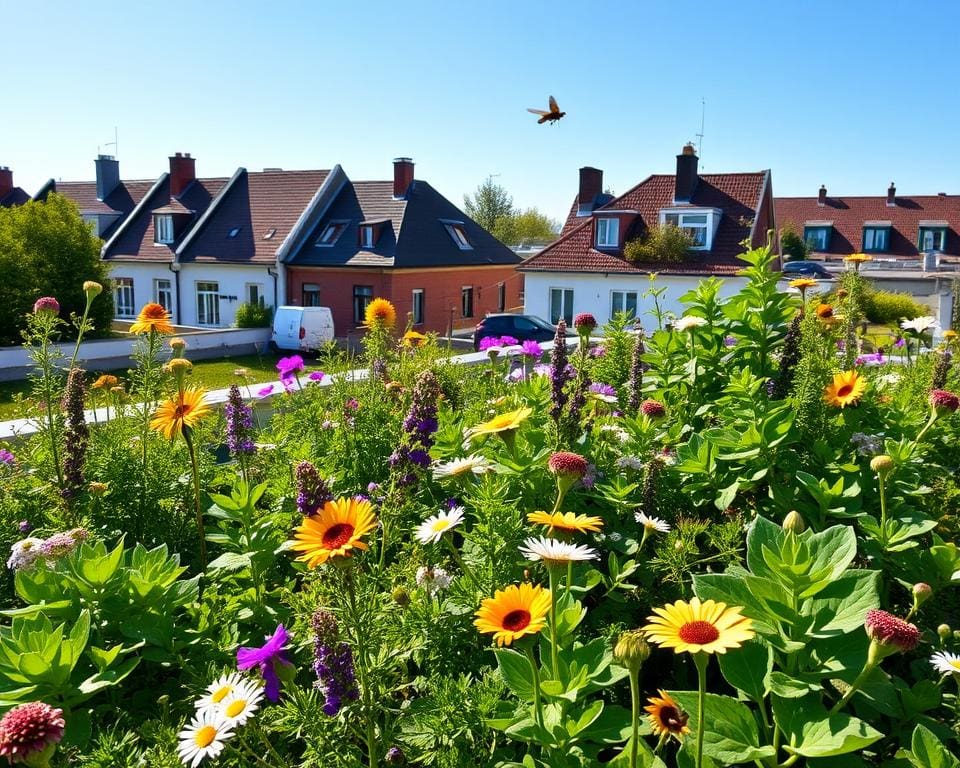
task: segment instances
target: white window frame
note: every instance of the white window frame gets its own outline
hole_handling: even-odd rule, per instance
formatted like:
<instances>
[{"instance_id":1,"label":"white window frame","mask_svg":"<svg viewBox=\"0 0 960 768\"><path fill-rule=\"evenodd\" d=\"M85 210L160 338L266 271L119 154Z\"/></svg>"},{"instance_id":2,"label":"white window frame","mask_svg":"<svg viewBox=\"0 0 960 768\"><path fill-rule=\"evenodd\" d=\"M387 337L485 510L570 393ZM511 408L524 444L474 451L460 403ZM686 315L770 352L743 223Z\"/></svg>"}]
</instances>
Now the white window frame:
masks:
<instances>
[{"instance_id":1,"label":"white window frame","mask_svg":"<svg viewBox=\"0 0 960 768\"><path fill-rule=\"evenodd\" d=\"M163 306L169 312L173 312L173 299L172 280L164 278L164 279L157 278L153 280L154 296L154 301ZM166 302L161 298L164 293L168 296Z\"/></svg>"},{"instance_id":2,"label":"white window frame","mask_svg":"<svg viewBox=\"0 0 960 768\"><path fill-rule=\"evenodd\" d=\"M462 250L472 250L472 246L467 239L462 223L456 222L445 222L444 225L449 235L458 248Z\"/></svg>"},{"instance_id":3,"label":"white window frame","mask_svg":"<svg viewBox=\"0 0 960 768\"><path fill-rule=\"evenodd\" d=\"M195 288L197 303L197 324L202 326L217 327L221 324L220 305L220 295L219 282L207 280L205 281L196 281ZM201 288L201 286L215 286L215 288ZM206 299L207 305L203 306Z\"/></svg>"},{"instance_id":4,"label":"white window frame","mask_svg":"<svg viewBox=\"0 0 960 768\"><path fill-rule=\"evenodd\" d=\"M889 251L890 241L890 235L891 227L871 226L865 226L863 237L863 250L866 252L877 252L882 253ZM878 234L883 239L882 247L877 247Z\"/></svg>"},{"instance_id":5,"label":"white window frame","mask_svg":"<svg viewBox=\"0 0 960 768\"><path fill-rule=\"evenodd\" d=\"M601 248L614 248L619 246L619 218L615 217L598 217L596 221L596 247Z\"/></svg>"},{"instance_id":6,"label":"white window frame","mask_svg":"<svg viewBox=\"0 0 960 768\"><path fill-rule=\"evenodd\" d=\"M923 253L934 252L943 252L945 246L947 233L946 228L937 226L920 226L919 231L919 245L918 250ZM932 243L930 248L925 247L925 241L928 236L934 240L939 239L939 247Z\"/></svg>"},{"instance_id":7,"label":"white window frame","mask_svg":"<svg viewBox=\"0 0 960 768\"><path fill-rule=\"evenodd\" d=\"M617 313L627 311L628 297L632 296L632 300L635 308L633 318L638 316L640 304L639 305L640 292L635 290L618 289L610 291L610 318L613 319ZM617 309L617 298L619 296L620 309Z\"/></svg>"},{"instance_id":8,"label":"white window frame","mask_svg":"<svg viewBox=\"0 0 960 768\"><path fill-rule=\"evenodd\" d=\"M173 243L175 238L174 235L173 216L169 214L159 214L154 216L155 238L155 244L162 245L169 245Z\"/></svg>"},{"instance_id":9,"label":"white window frame","mask_svg":"<svg viewBox=\"0 0 960 768\"><path fill-rule=\"evenodd\" d=\"M548 310L550 322L555 324L559 321L559 317L563 317L567 322L568 326L572 325L572 321L574 313L574 289L571 287L564 287L556 286L548 288ZM554 293L560 293L560 312L556 318L553 312L554 298ZM565 306L569 297L569 307Z\"/></svg>"},{"instance_id":10,"label":"white window frame","mask_svg":"<svg viewBox=\"0 0 960 768\"><path fill-rule=\"evenodd\" d=\"M136 316L134 285L134 278L126 277L113 277L114 300L115 308L117 317L128 318ZM121 296L129 292L129 302L122 301Z\"/></svg>"},{"instance_id":11,"label":"white window frame","mask_svg":"<svg viewBox=\"0 0 960 768\"><path fill-rule=\"evenodd\" d=\"M498 283L498 309L497 311L502 313L506 311L506 283L502 281Z\"/></svg>"},{"instance_id":12,"label":"white window frame","mask_svg":"<svg viewBox=\"0 0 960 768\"><path fill-rule=\"evenodd\" d=\"M249 303L261 306L265 306L265 299L263 291L263 284L257 283L245 283L245 300ZM253 299L251 289L255 289L257 295L255 300Z\"/></svg>"},{"instance_id":13,"label":"white window frame","mask_svg":"<svg viewBox=\"0 0 960 768\"><path fill-rule=\"evenodd\" d=\"M86 224L91 225L91 228L94 235L98 237L100 236L100 216L96 214L84 215L83 219Z\"/></svg>"},{"instance_id":14,"label":"white window frame","mask_svg":"<svg viewBox=\"0 0 960 768\"><path fill-rule=\"evenodd\" d=\"M690 250L701 251L711 251L713 239L718 228L722 212L717 209L665 209L660 212L660 225L673 224L695 238L695 231L704 233L704 244L690 246ZM692 221L692 217L705 217L705 221ZM677 221L672 221L673 217Z\"/></svg>"},{"instance_id":15,"label":"white window frame","mask_svg":"<svg viewBox=\"0 0 960 768\"><path fill-rule=\"evenodd\" d=\"M315 243L315 247L333 247L338 241L347 227L347 222L338 220L334 220L327 223L320 236Z\"/></svg>"},{"instance_id":16,"label":"white window frame","mask_svg":"<svg viewBox=\"0 0 960 768\"><path fill-rule=\"evenodd\" d=\"M412 312L412 321L413 325L421 325L424 323L425 307L424 300L425 296L424 289L412 289L412 302L411 306Z\"/></svg>"},{"instance_id":17,"label":"white window frame","mask_svg":"<svg viewBox=\"0 0 960 768\"><path fill-rule=\"evenodd\" d=\"M365 225L360 227L360 241L361 247L368 248L373 248L375 245L374 226L370 225Z\"/></svg>"}]
</instances>

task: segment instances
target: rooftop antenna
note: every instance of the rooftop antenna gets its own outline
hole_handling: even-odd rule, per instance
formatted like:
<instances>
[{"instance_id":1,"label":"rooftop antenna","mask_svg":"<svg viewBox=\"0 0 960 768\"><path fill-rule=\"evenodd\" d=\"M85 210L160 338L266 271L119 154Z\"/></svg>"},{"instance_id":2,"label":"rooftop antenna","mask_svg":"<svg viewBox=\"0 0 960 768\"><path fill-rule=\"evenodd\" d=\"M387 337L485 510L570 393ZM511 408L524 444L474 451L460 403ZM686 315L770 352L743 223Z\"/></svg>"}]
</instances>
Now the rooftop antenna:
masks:
<instances>
[{"instance_id":1,"label":"rooftop antenna","mask_svg":"<svg viewBox=\"0 0 960 768\"><path fill-rule=\"evenodd\" d=\"M114 142L108 142L103 145L105 147L113 146L114 148L113 153L116 158L118 155L118 131L116 125L114 131L115 133ZM100 154L100 147L98 144L98 154Z\"/></svg>"},{"instance_id":2,"label":"rooftop antenna","mask_svg":"<svg viewBox=\"0 0 960 768\"><path fill-rule=\"evenodd\" d=\"M701 114L701 121L700 132L696 134L697 140L697 145L698 154L701 160L703 156L702 147L704 133L705 117L705 97L701 97L701 105L702 109Z\"/></svg>"}]
</instances>

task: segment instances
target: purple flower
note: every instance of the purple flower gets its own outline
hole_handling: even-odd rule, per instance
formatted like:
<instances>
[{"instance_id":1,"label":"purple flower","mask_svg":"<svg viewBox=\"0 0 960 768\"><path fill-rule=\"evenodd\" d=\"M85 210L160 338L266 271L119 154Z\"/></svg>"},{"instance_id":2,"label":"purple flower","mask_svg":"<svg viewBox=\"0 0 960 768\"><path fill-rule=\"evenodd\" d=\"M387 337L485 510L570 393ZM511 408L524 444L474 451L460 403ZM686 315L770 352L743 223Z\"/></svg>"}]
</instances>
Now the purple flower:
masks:
<instances>
[{"instance_id":1,"label":"purple flower","mask_svg":"<svg viewBox=\"0 0 960 768\"><path fill-rule=\"evenodd\" d=\"M252 454L256 451L252 435L252 408L243 401L239 387L234 383L229 390L228 399L225 410L228 449L234 457Z\"/></svg>"},{"instance_id":2,"label":"purple flower","mask_svg":"<svg viewBox=\"0 0 960 768\"><path fill-rule=\"evenodd\" d=\"M895 341L894 346L898 348L902 348L906 345L906 341L905 338L901 337Z\"/></svg>"},{"instance_id":3,"label":"purple flower","mask_svg":"<svg viewBox=\"0 0 960 768\"><path fill-rule=\"evenodd\" d=\"M593 358L600 358L606 356L606 349L603 347L592 347L589 352L590 356Z\"/></svg>"},{"instance_id":4,"label":"purple flower","mask_svg":"<svg viewBox=\"0 0 960 768\"><path fill-rule=\"evenodd\" d=\"M349 398L345 403L345 410L351 410L355 411L359 409L360 405L358 401L354 398Z\"/></svg>"},{"instance_id":5,"label":"purple flower","mask_svg":"<svg viewBox=\"0 0 960 768\"><path fill-rule=\"evenodd\" d=\"M267 699L274 703L278 702L280 697L280 680L277 669L282 666L292 667L284 647L290 639L287 630L280 623L272 636L267 637L264 645L258 648L248 647L238 648L237 655L238 670L245 671L258 667L265 683L265 694Z\"/></svg>"},{"instance_id":6,"label":"purple flower","mask_svg":"<svg viewBox=\"0 0 960 768\"><path fill-rule=\"evenodd\" d=\"M389 465L400 478L397 482L401 485L409 485L416 480L415 468L428 468L431 462L429 451L434 443L433 436L438 427L436 405L441 394L439 382L431 371L425 370L417 379L413 388L410 407L402 423L403 441L394 451L389 459Z\"/></svg>"},{"instance_id":7,"label":"purple flower","mask_svg":"<svg viewBox=\"0 0 960 768\"><path fill-rule=\"evenodd\" d=\"M314 669L317 679L315 685L324 696L323 712L329 716L335 716L340 711L344 699L355 700L360 696L355 677L352 652L349 646L339 639L339 630L335 617L326 610L318 609L314 614L311 621L314 632Z\"/></svg>"},{"instance_id":8,"label":"purple flower","mask_svg":"<svg viewBox=\"0 0 960 768\"><path fill-rule=\"evenodd\" d=\"M13 466L16 462L14 455L10 451L6 449L0 449L0 464L4 464L8 466Z\"/></svg>"},{"instance_id":9,"label":"purple flower","mask_svg":"<svg viewBox=\"0 0 960 768\"><path fill-rule=\"evenodd\" d=\"M62 403L66 416L66 424L64 432L63 475L64 484L61 490L61 496L68 504L74 499L84 485L84 471L89 433L89 429L85 421L84 404L86 389L84 378L86 373L80 368L72 368L69 373Z\"/></svg>"},{"instance_id":10,"label":"purple flower","mask_svg":"<svg viewBox=\"0 0 960 768\"><path fill-rule=\"evenodd\" d=\"M323 507L326 502L333 500L333 495L327 483L320 475L316 467L310 461L299 461L295 468L295 483L297 491L296 503L298 512L306 517L315 514Z\"/></svg>"},{"instance_id":11,"label":"purple flower","mask_svg":"<svg viewBox=\"0 0 960 768\"><path fill-rule=\"evenodd\" d=\"M615 389L611 386L597 381L589 386L589 392L607 397L611 397L616 398L617 394Z\"/></svg>"},{"instance_id":12,"label":"purple flower","mask_svg":"<svg viewBox=\"0 0 960 768\"><path fill-rule=\"evenodd\" d=\"M729 335L724 337L724 345L727 347L731 347L736 346L738 340L734 337Z\"/></svg>"},{"instance_id":13,"label":"purple flower","mask_svg":"<svg viewBox=\"0 0 960 768\"><path fill-rule=\"evenodd\" d=\"M55 315L59 315L61 309L58 300L52 297L41 297L35 301L33 309L34 314L38 314L41 312L50 312Z\"/></svg>"},{"instance_id":14,"label":"purple flower","mask_svg":"<svg viewBox=\"0 0 960 768\"><path fill-rule=\"evenodd\" d=\"M500 346L516 346L520 344L519 340L516 338L508 335L500 336Z\"/></svg>"},{"instance_id":15,"label":"purple flower","mask_svg":"<svg viewBox=\"0 0 960 768\"><path fill-rule=\"evenodd\" d=\"M26 534L30 532L33 528L32 524L27 520L21 520L18 525L18 529L21 534Z\"/></svg>"},{"instance_id":16,"label":"purple flower","mask_svg":"<svg viewBox=\"0 0 960 768\"><path fill-rule=\"evenodd\" d=\"M551 376L551 366L548 364L536 364L532 370L532 374L538 376Z\"/></svg>"},{"instance_id":17,"label":"purple flower","mask_svg":"<svg viewBox=\"0 0 960 768\"><path fill-rule=\"evenodd\" d=\"M379 484L375 482L371 481L372 482L368 483L367 490L368 493L372 493L376 491L379 487Z\"/></svg>"},{"instance_id":18,"label":"purple flower","mask_svg":"<svg viewBox=\"0 0 960 768\"><path fill-rule=\"evenodd\" d=\"M267 396L271 394L275 389L275 385L271 384L259 389L256 393L258 397L262 398Z\"/></svg>"},{"instance_id":19,"label":"purple flower","mask_svg":"<svg viewBox=\"0 0 960 768\"><path fill-rule=\"evenodd\" d=\"M521 346L523 355L538 360L543 356L543 348L536 340L525 340Z\"/></svg>"},{"instance_id":20,"label":"purple flower","mask_svg":"<svg viewBox=\"0 0 960 768\"><path fill-rule=\"evenodd\" d=\"M497 337L486 337L480 340L479 347L479 351L483 352L487 351L492 348L500 346L500 339Z\"/></svg>"},{"instance_id":21,"label":"purple flower","mask_svg":"<svg viewBox=\"0 0 960 768\"><path fill-rule=\"evenodd\" d=\"M280 378L289 378L298 374L304 370L305 366L303 358L298 355L293 355L289 357L282 358L277 362L276 367L280 374Z\"/></svg>"},{"instance_id":22,"label":"purple flower","mask_svg":"<svg viewBox=\"0 0 960 768\"><path fill-rule=\"evenodd\" d=\"M325 372L319 371L313 371L308 376L309 380L315 382L321 382L326 376Z\"/></svg>"}]
</instances>

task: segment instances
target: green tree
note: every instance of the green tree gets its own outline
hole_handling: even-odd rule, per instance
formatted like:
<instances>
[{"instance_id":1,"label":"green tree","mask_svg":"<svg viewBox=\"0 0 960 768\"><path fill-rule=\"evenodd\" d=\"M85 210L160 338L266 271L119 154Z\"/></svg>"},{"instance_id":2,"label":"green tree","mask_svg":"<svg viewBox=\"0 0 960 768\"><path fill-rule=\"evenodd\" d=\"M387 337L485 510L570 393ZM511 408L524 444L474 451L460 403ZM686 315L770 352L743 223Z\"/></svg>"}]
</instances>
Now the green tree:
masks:
<instances>
[{"instance_id":1,"label":"green tree","mask_svg":"<svg viewBox=\"0 0 960 768\"><path fill-rule=\"evenodd\" d=\"M0 274L4 275L0 287L0 344L19 343L21 329L25 326L24 317L30 311L36 299L42 296L53 296L61 304L61 317L68 318L71 313L82 314L86 299L82 286L84 280L94 280L104 285L105 291L93 304L90 314L96 333L108 330L114 313L108 281L108 268L100 259L101 242L83 220L75 204L58 194L51 194L45 202L30 202L14 208L0 208Z\"/></svg>"},{"instance_id":2,"label":"green tree","mask_svg":"<svg viewBox=\"0 0 960 768\"><path fill-rule=\"evenodd\" d=\"M464 196L465 210L470 217L488 231L494 233L498 220L505 217L512 217L514 213L512 198L503 186L495 183L490 176L479 186L473 196L469 195Z\"/></svg>"},{"instance_id":3,"label":"green tree","mask_svg":"<svg viewBox=\"0 0 960 768\"><path fill-rule=\"evenodd\" d=\"M560 228L559 223L545 215L535 208L529 208L521 212L517 212L514 216L515 238L514 242L520 243L535 242L548 242L556 239Z\"/></svg>"},{"instance_id":4,"label":"green tree","mask_svg":"<svg viewBox=\"0 0 960 768\"><path fill-rule=\"evenodd\" d=\"M786 261L803 260L809 255L810 247L799 233L796 225L791 222L786 222L780 232L781 249Z\"/></svg>"},{"instance_id":5,"label":"green tree","mask_svg":"<svg viewBox=\"0 0 960 768\"><path fill-rule=\"evenodd\" d=\"M672 224L651 226L642 237L626 242L624 249L624 257L631 261L641 263L650 263L654 262L673 263L683 261L693 243L692 238L683 230Z\"/></svg>"},{"instance_id":6,"label":"green tree","mask_svg":"<svg viewBox=\"0 0 960 768\"><path fill-rule=\"evenodd\" d=\"M493 182L492 177L488 177L477 189L473 195L464 195L465 209L469 216L503 243L512 245L520 243L550 241L556 238L559 228L559 224L535 208L528 208L522 211L514 207L512 198L504 187Z\"/></svg>"}]
</instances>

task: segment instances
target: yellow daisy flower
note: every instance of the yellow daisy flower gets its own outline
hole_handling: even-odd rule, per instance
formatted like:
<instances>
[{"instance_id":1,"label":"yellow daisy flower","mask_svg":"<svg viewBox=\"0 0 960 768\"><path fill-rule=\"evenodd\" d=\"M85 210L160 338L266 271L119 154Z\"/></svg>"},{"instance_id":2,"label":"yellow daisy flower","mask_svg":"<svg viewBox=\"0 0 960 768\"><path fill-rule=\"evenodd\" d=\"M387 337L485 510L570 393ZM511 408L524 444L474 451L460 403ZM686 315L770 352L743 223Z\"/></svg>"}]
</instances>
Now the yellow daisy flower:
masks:
<instances>
[{"instance_id":1,"label":"yellow daisy flower","mask_svg":"<svg viewBox=\"0 0 960 768\"><path fill-rule=\"evenodd\" d=\"M556 512L550 513L543 511L537 511L527 514L528 522L548 526L550 533L555 529L567 532L585 533L590 532L599 532L603 525L603 519L597 516L591 516L569 512Z\"/></svg>"},{"instance_id":2,"label":"yellow daisy flower","mask_svg":"<svg viewBox=\"0 0 960 768\"><path fill-rule=\"evenodd\" d=\"M291 550L304 553L296 559L305 563L311 569L336 557L349 557L352 549L367 550L369 546L361 539L378 525L370 501L351 498L343 498L327 502L315 515L307 516L296 530Z\"/></svg>"},{"instance_id":3,"label":"yellow daisy flower","mask_svg":"<svg viewBox=\"0 0 960 768\"><path fill-rule=\"evenodd\" d=\"M187 388L166 401L160 404L150 424L151 429L163 433L167 438L172 440L183 433L184 428L194 429L200 421L212 411L205 398L206 390L199 388Z\"/></svg>"},{"instance_id":4,"label":"yellow daisy flower","mask_svg":"<svg viewBox=\"0 0 960 768\"><path fill-rule=\"evenodd\" d=\"M789 282L790 287L805 291L806 289L814 287L818 285L817 280L810 278L797 278Z\"/></svg>"},{"instance_id":5,"label":"yellow daisy flower","mask_svg":"<svg viewBox=\"0 0 960 768\"><path fill-rule=\"evenodd\" d=\"M711 600L701 601L695 596L689 603L679 600L662 608L653 608L654 615L648 617L648 624L642 628L647 634L648 640L665 648L673 648L676 653L725 653L728 649L740 647L742 643L755 636L751 620L741 615L739 606L729 607L724 603Z\"/></svg>"},{"instance_id":6,"label":"yellow daisy flower","mask_svg":"<svg viewBox=\"0 0 960 768\"><path fill-rule=\"evenodd\" d=\"M683 737L691 732L687 725L688 715L682 711L678 703L665 691L659 690L660 697L648 697L649 705L644 708L649 715L649 721L651 725L652 731L655 736L667 735L681 741Z\"/></svg>"},{"instance_id":7,"label":"yellow daisy flower","mask_svg":"<svg viewBox=\"0 0 960 768\"><path fill-rule=\"evenodd\" d=\"M388 329L392 329L396 323L396 310L393 304L388 300L381 298L375 298L366 307L364 319L367 326L372 327L378 327Z\"/></svg>"},{"instance_id":8,"label":"yellow daisy flower","mask_svg":"<svg viewBox=\"0 0 960 768\"><path fill-rule=\"evenodd\" d=\"M533 412L532 408L524 407L513 411L498 415L492 419L468 430L470 436L476 436L494 434L516 430Z\"/></svg>"},{"instance_id":9,"label":"yellow daisy flower","mask_svg":"<svg viewBox=\"0 0 960 768\"><path fill-rule=\"evenodd\" d=\"M503 590L497 590L493 598L485 598L476 612L474 624L481 633L492 633L498 646L510 645L516 640L528 635L539 633L544 628L552 600L550 591L525 582L518 585L511 585Z\"/></svg>"},{"instance_id":10,"label":"yellow daisy flower","mask_svg":"<svg viewBox=\"0 0 960 768\"><path fill-rule=\"evenodd\" d=\"M824 398L828 404L841 409L849 405L855 405L864 394L866 386L864 379L855 370L850 370L835 375L832 382L824 389Z\"/></svg>"}]
</instances>

